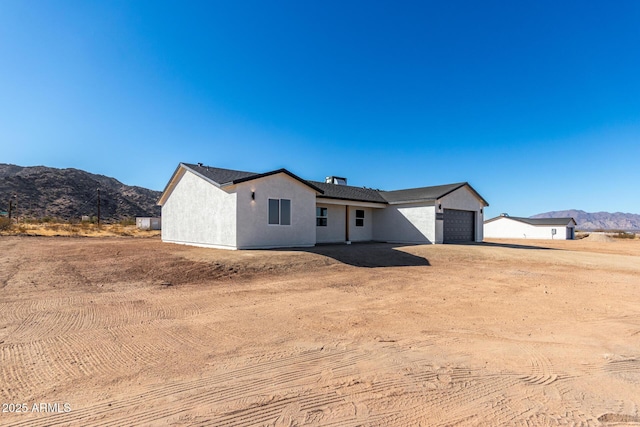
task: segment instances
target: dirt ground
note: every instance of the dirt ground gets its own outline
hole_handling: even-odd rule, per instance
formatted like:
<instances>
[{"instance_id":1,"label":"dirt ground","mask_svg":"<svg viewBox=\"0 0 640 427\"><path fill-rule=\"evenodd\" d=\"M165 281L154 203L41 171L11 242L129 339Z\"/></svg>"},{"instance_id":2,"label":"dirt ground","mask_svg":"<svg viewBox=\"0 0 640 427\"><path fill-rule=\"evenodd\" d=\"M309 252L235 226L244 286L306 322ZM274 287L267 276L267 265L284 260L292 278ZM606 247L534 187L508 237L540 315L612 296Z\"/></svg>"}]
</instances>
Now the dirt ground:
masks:
<instances>
[{"instance_id":1,"label":"dirt ground","mask_svg":"<svg viewBox=\"0 0 640 427\"><path fill-rule=\"evenodd\" d=\"M493 241L482 244L404 246L384 244L356 244L349 246L320 246L309 250L227 251L163 244L156 238L2 237L0 246L0 425L33 426L177 426L181 425L246 426L442 426L455 425L600 426L640 425L640 241Z\"/></svg>"}]
</instances>

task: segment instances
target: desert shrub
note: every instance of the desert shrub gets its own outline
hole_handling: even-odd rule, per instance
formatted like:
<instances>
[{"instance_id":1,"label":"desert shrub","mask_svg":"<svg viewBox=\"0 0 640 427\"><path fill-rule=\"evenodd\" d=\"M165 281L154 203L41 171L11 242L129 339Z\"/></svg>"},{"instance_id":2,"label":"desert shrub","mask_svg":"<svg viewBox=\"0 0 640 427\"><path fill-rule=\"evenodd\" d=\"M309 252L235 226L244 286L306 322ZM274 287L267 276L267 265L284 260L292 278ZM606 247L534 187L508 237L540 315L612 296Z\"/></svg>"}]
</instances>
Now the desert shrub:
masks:
<instances>
[{"instance_id":1,"label":"desert shrub","mask_svg":"<svg viewBox=\"0 0 640 427\"><path fill-rule=\"evenodd\" d=\"M611 236L618 239L635 239L636 236L635 233L618 232L614 234Z\"/></svg>"},{"instance_id":2,"label":"desert shrub","mask_svg":"<svg viewBox=\"0 0 640 427\"><path fill-rule=\"evenodd\" d=\"M5 217L0 217L0 231L8 231L12 229L13 228L13 224L12 219Z\"/></svg>"},{"instance_id":3,"label":"desert shrub","mask_svg":"<svg viewBox=\"0 0 640 427\"><path fill-rule=\"evenodd\" d=\"M77 226L73 225L69 225L68 227L67 225L67 231L72 235L78 235L80 230L81 229Z\"/></svg>"},{"instance_id":4,"label":"desert shrub","mask_svg":"<svg viewBox=\"0 0 640 427\"><path fill-rule=\"evenodd\" d=\"M49 216L44 216L46 217L41 218L41 222L44 223L50 223L54 221L54 219L53 218Z\"/></svg>"},{"instance_id":5,"label":"desert shrub","mask_svg":"<svg viewBox=\"0 0 640 427\"><path fill-rule=\"evenodd\" d=\"M125 226L131 226L136 225L136 221L135 218L125 218L119 221L119 223L120 225Z\"/></svg>"}]
</instances>

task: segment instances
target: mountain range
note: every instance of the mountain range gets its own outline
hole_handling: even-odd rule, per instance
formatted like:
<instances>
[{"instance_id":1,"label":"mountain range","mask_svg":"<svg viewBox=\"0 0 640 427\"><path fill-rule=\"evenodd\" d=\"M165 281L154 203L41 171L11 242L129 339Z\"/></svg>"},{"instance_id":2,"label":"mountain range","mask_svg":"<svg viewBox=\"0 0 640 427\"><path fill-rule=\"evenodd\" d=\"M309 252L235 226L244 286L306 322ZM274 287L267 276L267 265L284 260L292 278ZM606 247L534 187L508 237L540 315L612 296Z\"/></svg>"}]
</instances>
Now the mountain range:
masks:
<instances>
[{"instance_id":1,"label":"mountain range","mask_svg":"<svg viewBox=\"0 0 640 427\"><path fill-rule=\"evenodd\" d=\"M14 217L31 218L53 217L66 220L79 219L83 216L98 216L98 199L100 203L100 219L109 222L140 216L151 217L160 216L160 207L155 204L162 192L135 186L128 186L111 177L94 174L73 168L61 169L42 166L26 167L8 164L0 164L0 211L9 211L10 200Z\"/></svg>"},{"instance_id":2,"label":"mountain range","mask_svg":"<svg viewBox=\"0 0 640 427\"><path fill-rule=\"evenodd\" d=\"M590 213L582 210L565 210L563 211L555 211L538 214L530 217L533 218L552 218L573 217L576 221L578 230L616 230L635 231L640 230L640 215L636 214L616 212L615 213L601 212Z\"/></svg>"},{"instance_id":3,"label":"mountain range","mask_svg":"<svg viewBox=\"0 0 640 427\"><path fill-rule=\"evenodd\" d=\"M42 166L26 167L0 163L0 211L9 211L10 199L14 216L33 218L53 217L66 220L79 219L83 216L98 216L98 199L100 199L100 219L108 222L139 216L156 217L160 216L160 207L156 204L162 192L135 186L128 186L113 178L71 168L61 169ZM640 230L640 214L599 212L591 213L574 209L568 210L547 212L534 215L530 218L573 217L576 221L578 230Z\"/></svg>"}]
</instances>

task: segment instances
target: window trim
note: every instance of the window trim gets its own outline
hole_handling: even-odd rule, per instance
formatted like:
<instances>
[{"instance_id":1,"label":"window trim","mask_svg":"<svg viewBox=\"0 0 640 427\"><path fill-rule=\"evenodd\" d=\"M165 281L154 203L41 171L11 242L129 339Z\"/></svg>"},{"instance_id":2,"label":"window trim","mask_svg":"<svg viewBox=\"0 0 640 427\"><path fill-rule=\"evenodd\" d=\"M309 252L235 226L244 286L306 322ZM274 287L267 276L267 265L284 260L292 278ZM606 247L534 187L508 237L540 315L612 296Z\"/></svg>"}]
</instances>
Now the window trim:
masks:
<instances>
[{"instance_id":1,"label":"window trim","mask_svg":"<svg viewBox=\"0 0 640 427\"><path fill-rule=\"evenodd\" d=\"M291 199L279 198L275 198L269 197L267 207L267 226L291 226L292 220L292 203ZM278 217L278 222L276 223L271 222L271 201L277 201ZM283 200L288 201L289 207L288 224L283 224L282 221L283 218L282 213L283 212L282 205Z\"/></svg>"},{"instance_id":2,"label":"window trim","mask_svg":"<svg viewBox=\"0 0 640 427\"><path fill-rule=\"evenodd\" d=\"M328 208L326 207L322 207L316 206L316 227L327 227L328 225ZM318 223L321 222L320 220L324 220L324 224ZM322 210L324 210L324 215L322 215Z\"/></svg>"},{"instance_id":3,"label":"window trim","mask_svg":"<svg viewBox=\"0 0 640 427\"><path fill-rule=\"evenodd\" d=\"M355 226L358 227L364 227L365 213L366 212L362 209L356 209L355 212ZM361 216L358 214L361 213Z\"/></svg>"}]
</instances>

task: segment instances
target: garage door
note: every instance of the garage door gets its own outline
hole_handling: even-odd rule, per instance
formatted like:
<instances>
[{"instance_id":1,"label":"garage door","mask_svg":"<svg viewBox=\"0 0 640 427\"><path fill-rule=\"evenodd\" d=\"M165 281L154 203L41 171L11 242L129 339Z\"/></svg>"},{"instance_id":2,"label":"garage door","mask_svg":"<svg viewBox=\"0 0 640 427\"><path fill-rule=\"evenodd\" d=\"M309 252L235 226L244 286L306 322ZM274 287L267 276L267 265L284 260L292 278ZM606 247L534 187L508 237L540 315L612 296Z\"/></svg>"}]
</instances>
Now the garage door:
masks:
<instances>
[{"instance_id":1,"label":"garage door","mask_svg":"<svg viewBox=\"0 0 640 427\"><path fill-rule=\"evenodd\" d=\"M475 211L468 211L448 209L444 209L444 234L443 239L445 243L468 242L475 241Z\"/></svg>"}]
</instances>

